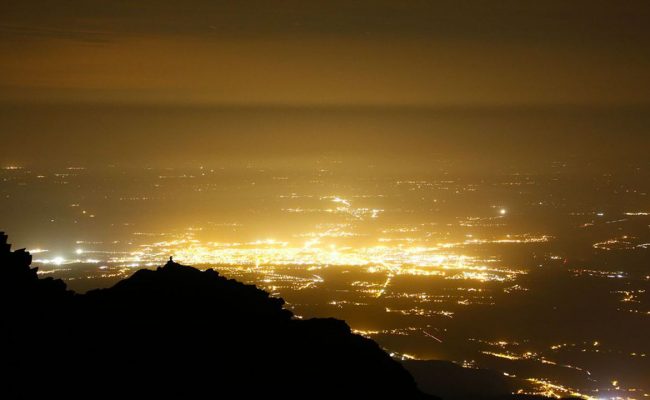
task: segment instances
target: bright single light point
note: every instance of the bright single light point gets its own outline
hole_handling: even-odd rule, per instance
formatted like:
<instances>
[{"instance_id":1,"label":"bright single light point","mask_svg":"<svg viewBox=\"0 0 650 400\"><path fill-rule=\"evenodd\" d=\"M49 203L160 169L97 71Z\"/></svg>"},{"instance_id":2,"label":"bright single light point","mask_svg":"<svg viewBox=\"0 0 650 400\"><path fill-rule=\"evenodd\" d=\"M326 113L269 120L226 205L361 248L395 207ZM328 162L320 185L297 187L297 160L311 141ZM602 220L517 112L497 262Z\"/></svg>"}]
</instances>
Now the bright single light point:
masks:
<instances>
[{"instance_id":1,"label":"bright single light point","mask_svg":"<svg viewBox=\"0 0 650 400\"><path fill-rule=\"evenodd\" d=\"M55 257L52 261L54 264L59 265L63 264L65 260L63 257Z\"/></svg>"},{"instance_id":2,"label":"bright single light point","mask_svg":"<svg viewBox=\"0 0 650 400\"><path fill-rule=\"evenodd\" d=\"M503 208L502 209L501 208L499 212L500 214L501 215L505 215L507 214L507 210Z\"/></svg>"},{"instance_id":3,"label":"bright single light point","mask_svg":"<svg viewBox=\"0 0 650 400\"><path fill-rule=\"evenodd\" d=\"M79 255L84 253L83 249L76 249L75 253Z\"/></svg>"}]
</instances>

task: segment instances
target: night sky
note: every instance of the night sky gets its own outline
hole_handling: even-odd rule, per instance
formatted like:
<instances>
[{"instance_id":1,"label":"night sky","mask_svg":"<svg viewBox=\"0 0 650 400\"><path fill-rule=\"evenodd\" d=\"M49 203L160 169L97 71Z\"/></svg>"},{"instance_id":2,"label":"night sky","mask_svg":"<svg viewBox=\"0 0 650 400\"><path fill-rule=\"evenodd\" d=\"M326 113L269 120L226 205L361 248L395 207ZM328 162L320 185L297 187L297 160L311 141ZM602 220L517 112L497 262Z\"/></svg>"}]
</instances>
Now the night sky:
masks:
<instances>
[{"instance_id":1,"label":"night sky","mask_svg":"<svg viewBox=\"0 0 650 400\"><path fill-rule=\"evenodd\" d=\"M6 1L0 14L1 78L2 98L7 101L21 101L268 105L510 106L517 105L646 105L650 99L649 65L650 7L646 1L555 1L533 2L511 1L196 1Z\"/></svg>"},{"instance_id":2,"label":"night sky","mask_svg":"<svg viewBox=\"0 0 650 400\"><path fill-rule=\"evenodd\" d=\"M481 158L485 152L507 158L541 154L529 149L531 144L543 152L602 154L603 147L617 154L639 153L639 142L647 145L647 109L650 99L649 7L647 2L567 1L522 2L518 1L274 1L160 1L10 1L2 3L0 17L0 132L6 144L0 151L3 164L76 160L86 163L183 161L237 155L254 158L322 154L384 157L386 148L406 158L442 153L454 157ZM31 149L18 155L10 148L27 145Z\"/></svg>"}]
</instances>

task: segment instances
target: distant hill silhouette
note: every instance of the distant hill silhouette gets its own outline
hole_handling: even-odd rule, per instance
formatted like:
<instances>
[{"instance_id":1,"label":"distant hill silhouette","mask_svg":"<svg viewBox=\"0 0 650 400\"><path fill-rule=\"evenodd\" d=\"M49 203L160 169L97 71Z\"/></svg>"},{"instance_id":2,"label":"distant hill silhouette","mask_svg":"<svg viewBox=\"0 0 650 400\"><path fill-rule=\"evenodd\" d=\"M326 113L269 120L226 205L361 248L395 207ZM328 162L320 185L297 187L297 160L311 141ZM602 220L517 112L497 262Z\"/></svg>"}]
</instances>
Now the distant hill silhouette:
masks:
<instances>
[{"instance_id":1,"label":"distant hill silhouette","mask_svg":"<svg viewBox=\"0 0 650 400\"><path fill-rule=\"evenodd\" d=\"M177 398L181 399L226 398L248 399L263 398L381 398L412 399L433 398L420 392L410 374L371 340L352 334L345 322L333 319L294 320L290 311L283 309L284 301L252 286L226 279L213 270L201 271L171 261L156 270L141 270L111 288L92 291L82 295L68 291L62 280L39 279L35 268L30 268L31 256L23 250L11 252L5 235L0 233L1 367L0 398Z\"/></svg>"}]
</instances>

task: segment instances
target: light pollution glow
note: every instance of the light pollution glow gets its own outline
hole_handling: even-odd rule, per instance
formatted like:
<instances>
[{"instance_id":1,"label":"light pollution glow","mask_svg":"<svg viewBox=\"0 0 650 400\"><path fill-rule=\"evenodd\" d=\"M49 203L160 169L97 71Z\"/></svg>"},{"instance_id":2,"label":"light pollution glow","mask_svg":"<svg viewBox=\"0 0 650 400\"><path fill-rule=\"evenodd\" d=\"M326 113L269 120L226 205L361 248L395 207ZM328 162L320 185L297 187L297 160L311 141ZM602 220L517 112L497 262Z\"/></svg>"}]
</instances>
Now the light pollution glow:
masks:
<instances>
[{"instance_id":1,"label":"light pollution glow","mask_svg":"<svg viewBox=\"0 0 650 400\"><path fill-rule=\"evenodd\" d=\"M510 281L515 279L517 275L526 273L524 269L514 269L494 266L494 260L485 260L449 252L453 248L469 244L486 243L536 243L549 241L547 236L489 241L469 240L463 243L442 243L436 247L376 246L355 248L332 245L325 247L317 247L318 240L307 241L303 246L295 246L287 242L281 242L270 239L247 243L231 243L201 242L188 234L188 238L142 245L140 250L119 254L104 254L108 257L102 261L114 264L141 266L151 266L171 255L181 262L191 265L230 265L255 266L266 265L329 266L353 266L368 267L368 272L388 272L396 274L419 275L435 275L450 279L470 279L482 281ZM67 260L60 256L49 258L37 258L36 263L59 265L69 263L88 262L101 262L90 257L85 259L76 258ZM76 249L76 255L95 253L88 250Z\"/></svg>"}]
</instances>

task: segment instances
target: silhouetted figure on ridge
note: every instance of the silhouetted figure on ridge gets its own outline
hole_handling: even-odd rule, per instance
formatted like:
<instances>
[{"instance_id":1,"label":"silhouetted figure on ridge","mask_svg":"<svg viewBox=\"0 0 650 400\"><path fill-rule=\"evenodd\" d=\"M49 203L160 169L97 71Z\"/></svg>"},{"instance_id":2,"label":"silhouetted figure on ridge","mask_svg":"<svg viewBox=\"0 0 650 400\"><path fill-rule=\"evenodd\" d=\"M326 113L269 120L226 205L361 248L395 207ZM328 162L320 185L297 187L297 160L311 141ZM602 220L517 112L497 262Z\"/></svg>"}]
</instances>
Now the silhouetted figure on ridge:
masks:
<instances>
[{"instance_id":1,"label":"silhouetted figure on ridge","mask_svg":"<svg viewBox=\"0 0 650 400\"><path fill-rule=\"evenodd\" d=\"M403 399L429 398L418 390L412 378L402 366L390 357L373 341L353 334L345 322L332 319L295 320L291 312L283 308L284 301L254 287L224 278L212 269L202 271L175 263L172 256L165 266L152 270L140 270L108 289L94 290L82 295L68 291L62 280L39 279L35 268L30 268L31 256L23 250L11 252L5 234L0 234L1 358L0 398L20 398L170 398L368 398L373 397Z\"/></svg>"}]
</instances>

